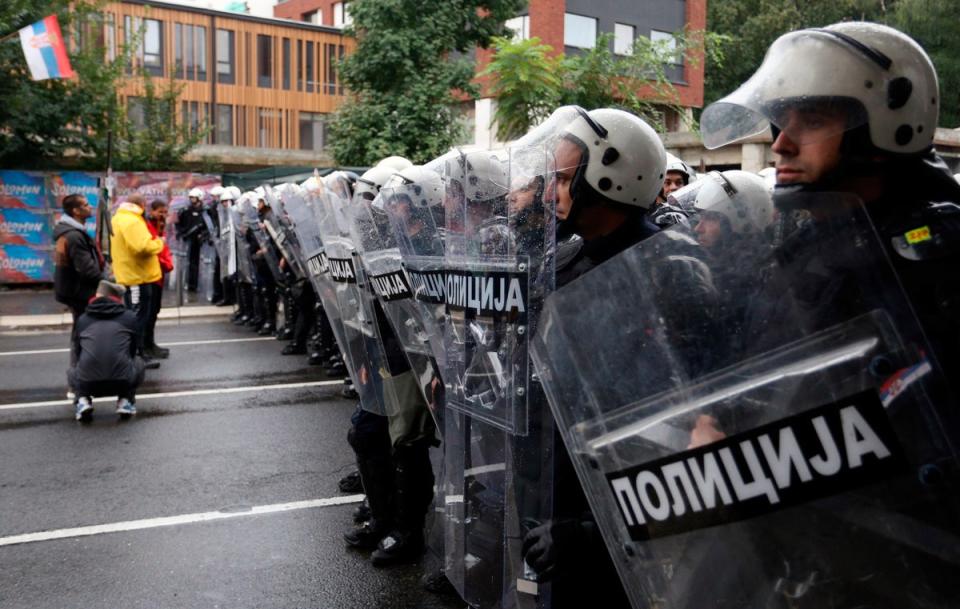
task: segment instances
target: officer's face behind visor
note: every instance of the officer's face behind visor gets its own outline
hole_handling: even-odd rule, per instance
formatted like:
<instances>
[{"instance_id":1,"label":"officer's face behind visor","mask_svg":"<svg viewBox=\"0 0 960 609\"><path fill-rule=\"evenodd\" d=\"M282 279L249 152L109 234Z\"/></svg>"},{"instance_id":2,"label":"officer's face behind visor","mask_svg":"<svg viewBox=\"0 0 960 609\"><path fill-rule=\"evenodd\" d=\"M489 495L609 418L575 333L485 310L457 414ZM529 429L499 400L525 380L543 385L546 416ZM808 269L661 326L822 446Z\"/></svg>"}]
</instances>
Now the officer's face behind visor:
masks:
<instances>
[{"instance_id":1,"label":"officer's face behind visor","mask_svg":"<svg viewBox=\"0 0 960 609\"><path fill-rule=\"evenodd\" d=\"M734 142L772 131L775 138L782 131L796 144L802 145L825 140L844 132L866 124L868 120L866 112L858 101L846 97L804 96L758 101L752 99L744 104L719 102L709 106L710 113L704 112L703 125L703 137L706 148L713 149Z\"/></svg>"}]
</instances>

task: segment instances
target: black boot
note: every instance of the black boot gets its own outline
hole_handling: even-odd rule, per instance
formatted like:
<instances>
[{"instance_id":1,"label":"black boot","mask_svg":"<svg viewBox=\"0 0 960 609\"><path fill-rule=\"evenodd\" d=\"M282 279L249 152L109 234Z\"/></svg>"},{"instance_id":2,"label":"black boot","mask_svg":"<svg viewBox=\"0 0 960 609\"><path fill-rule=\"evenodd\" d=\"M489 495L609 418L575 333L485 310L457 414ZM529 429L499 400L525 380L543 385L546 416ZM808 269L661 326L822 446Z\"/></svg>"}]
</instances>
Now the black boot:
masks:
<instances>
[{"instance_id":1,"label":"black boot","mask_svg":"<svg viewBox=\"0 0 960 609\"><path fill-rule=\"evenodd\" d=\"M281 351L282 355L297 355L306 354L306 349L305 345L297 344L295 341L289 344Z\"/></svg>"},{"instance_id":2,"label":"black boot","mask_svg":"<svg viewBox=\"0 0 960 609\"><path fill-rule=\"evenodd\" d=\"M423 441L408 445L398 445L394 451L397 526L383 539L371 556L371 561L374 566L379 567L415 562L421 559L425 547L423 531L426 515L433 498L433 488L434 478L429 458L429 444Z\"/></svg>"},{"instance_id":3,"label":"black boot","mask_svg":"<svg viewBox=\"0 0 960 609\"><path fill-rule=\"evenodd\" d=\"M370 519L344 535L345 542L352 547L363 549L374 549L393 526L395 509L394 498L394 469L390 451L390 440L386 417L360 411L356 416L361 419L359 425L352 426L348 435L348 442L355 451L358 468L370 510Z\"/></svg>"}]
</instances>

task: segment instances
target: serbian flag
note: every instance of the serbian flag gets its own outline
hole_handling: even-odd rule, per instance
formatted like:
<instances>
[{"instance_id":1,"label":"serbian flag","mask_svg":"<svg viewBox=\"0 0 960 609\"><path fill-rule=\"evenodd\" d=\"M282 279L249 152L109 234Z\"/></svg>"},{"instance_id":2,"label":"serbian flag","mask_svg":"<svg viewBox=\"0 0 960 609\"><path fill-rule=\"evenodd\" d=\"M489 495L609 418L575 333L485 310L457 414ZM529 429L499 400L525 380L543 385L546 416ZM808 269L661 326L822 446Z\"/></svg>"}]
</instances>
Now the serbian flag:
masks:
<instances>
[{"instance_id":1,"label":"serbian flag","mask_svg":"<svg viewBox=\"0 0 960 609\"><path fill-rule=\"evenodd\" d=\"M42 80L54 78L69 78L75 75L69 62L64 41L56 15L50 15L42 20L19 30L21 45L33 80Z\"/></svg>"}]
</instances>

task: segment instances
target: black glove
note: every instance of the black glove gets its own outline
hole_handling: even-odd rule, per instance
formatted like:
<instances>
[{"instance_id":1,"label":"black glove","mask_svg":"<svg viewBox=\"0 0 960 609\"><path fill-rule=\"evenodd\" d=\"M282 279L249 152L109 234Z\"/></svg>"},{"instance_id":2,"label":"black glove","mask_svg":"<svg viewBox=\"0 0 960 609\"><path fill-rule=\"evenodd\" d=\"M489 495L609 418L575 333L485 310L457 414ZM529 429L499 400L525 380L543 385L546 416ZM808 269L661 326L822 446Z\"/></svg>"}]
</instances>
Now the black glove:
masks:
<instances>
[{"instance_id":1,"label":"black glove","mask_svg":"<svg viewBox=\"0 0 960 609\"><path fill-rule=\"evenodd\" d=\"M582 548L585 535L583 528L583 523L575 519L562 519L550 521L531 530L525 535L522 545L522 555L525 561L538 575L542 581L548 581L559 571L570 565L576 559Z\"/></svg>"}]
</instances>

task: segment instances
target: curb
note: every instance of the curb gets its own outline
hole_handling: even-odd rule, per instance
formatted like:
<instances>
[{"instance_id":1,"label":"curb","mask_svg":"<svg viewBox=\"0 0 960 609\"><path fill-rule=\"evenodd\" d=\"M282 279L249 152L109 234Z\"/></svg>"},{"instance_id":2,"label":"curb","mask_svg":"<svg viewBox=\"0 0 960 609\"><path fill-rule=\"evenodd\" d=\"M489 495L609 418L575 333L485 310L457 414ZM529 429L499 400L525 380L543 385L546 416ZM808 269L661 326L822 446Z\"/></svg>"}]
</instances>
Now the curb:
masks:
<instances>
[{"instance_id":1,"label":"curb","mask_svg":"<svg viewBox=\"0 0 960 609\"><path fill-rule=\"evenodd\" d=\"M72 316L69 312L59 314L19 315L0 315L0 329L18 329L64 327L69 327L72 323ZM162 309L158 316L158 320L174 320L209 317L221 317L230 315L233 311L233 307L199 306L192 306L188 307L177 307Z\"/></svg>"}]
</instances>

